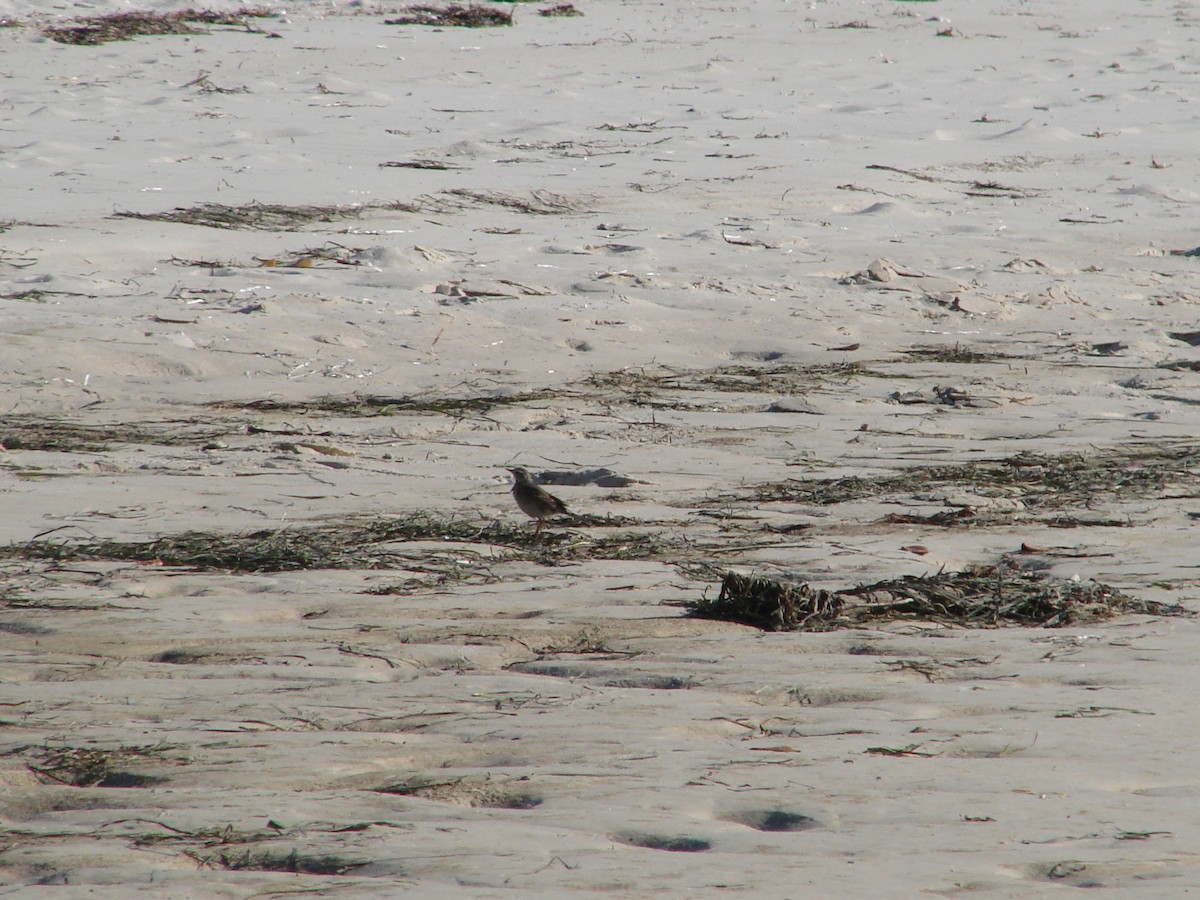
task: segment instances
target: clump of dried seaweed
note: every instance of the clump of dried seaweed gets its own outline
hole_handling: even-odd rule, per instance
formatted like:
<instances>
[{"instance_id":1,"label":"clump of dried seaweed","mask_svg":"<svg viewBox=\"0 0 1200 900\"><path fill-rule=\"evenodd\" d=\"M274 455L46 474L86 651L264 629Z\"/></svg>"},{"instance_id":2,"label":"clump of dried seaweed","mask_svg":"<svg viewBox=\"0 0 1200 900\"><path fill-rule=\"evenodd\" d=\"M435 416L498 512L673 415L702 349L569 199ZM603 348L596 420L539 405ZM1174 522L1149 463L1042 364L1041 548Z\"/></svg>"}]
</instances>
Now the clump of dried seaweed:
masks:
<instances>
[{"instance_id":1,"label":"clump of dried seaweed","mask_svg":"<svg viewBox=\"0 0 1200 900\"><path fill-rule=\"evenodd\" d=\"M1115 448L1091 454L1072 452L1055 456L1025 452L1004 459L947 465L915 466L898 474L866 477L853 476L831 479L792 480L755 486L749 499L759 502L785 501L823 505L901 493L915 493L935 487L952 486L965 488L984 495L1016 496L1030 509L1051 509L1079 506L1106 499L1146 495L1172 484L1194 483L1200 479L1200 445L1161 446L1156 444Z\"/></svg>"},{"instance_id":2,"label":"clump of dried seaweed","mask_svg":"<svg viewBox=\"0 0 1200 900\"><path fill-rule=\"evenodd\" d=\"M588 198L574 198L544 189L534 189L526 195L519 195L493 190L476 190L464 188L452 188L441 193L449 198L454 198L465 208L484 206L496 206L524 213L538 215L554 215L588 211Z\"/></svg>"},{"instance_id":3,"label":"clump of dried seaweed","mask_svg":"<svg viewBox=\"0 0 1200 900\"><path fill-rule=\"evenodd\" d=\"M264 412L280 412L363 417L395 415L405 413L439 413L452 416L479 415L485 414L495 407L560 398L563 393L549 389L535 389L526 392L502 394L498 393L460 397L447 397L430 394L422 396L386 396L353 394L344 396L321 397L302 401L282 401L267 399L240 401L212 401L205 405L221 409L240 409Z\"/></svg>"},{"instance_id":4,"label":"clump of dried seaweed","mask_svg":"<svg viewBox=\"0 0 1200 900\"><path fill-rule=\"evenodd\" d=\"M693 607L696 616L739 622L768 630L826 631L896 620L918 620L975 628L1008 625L1056 627L1099 621L1125 614L1193 616L1182 606L1143 600L1098 582L1080 582L1057 579L1043 573L1018 570L1004 564L922 576L907 576L836 591L817 590L808 585L727 572L718 598L702 600Z\"/></svg>"},{"instance_id":5,"label":"clump of dried seaweed","mask_svg":"<svg viewBox=\"0 0 1200 900\"><path fill-rule=\"evenodd\" d=\"M1143 600L1100 582L1058 579L1041 572L1020 570L1004 565L977 567L958 572L890 579L840 592L848 600L841 614L848 625L881 619L917 618L972 627L991 627L1005 624L1056 627L1099 621L1125 614L1169 615L1190 615L1182 606Z\"/></svg>"},{"instance_id":6,"label":"clump of dried seaweed","mask_svg":"<svg viewBox=\"0 0 1200 900\"><path fill-rule=\"evenodd\" d=\"M114 214L114 218L132 218L141 220L169 222L217 228L274 231L289 231L314 222L332 222L342 219L360 217L364 211L373 210L416 212L419 207L398 202L324 206L251 203L237 207L214 203L205 203L191 208L177 208L169 212L149 213L121 211Z\"/></svg>"},{"instance_id":7,"label":"clump of dried seaweed","mask_svg":"<svg viewBox=\"0 0 1200 900\"><path fill-rule=\"evenodd\" d=\"M240 572L271 572L316 569L374 568L388 566L391 556L382 545L390 541L425 539L479 540L487 529L463 522L417 516L405 519L379 520L365 524L352 522L302 528L273 529L237 534L192 531L148 541L105 540L86 542L36 540L3 548L3 555L62 561L92 559L145 562L205 570Z\"/></svg>"},{"instance_id":8,"label":"clump of dried seaweed","mask_svg":"<svg viewBox=\"0 0 1200 900\"><path fill-rule=\"evenodd\" d=\"M471 807L522 810L535 808L543 803L542 795L526 789L512 789L504 781L493 781L491 777L454 776L432 779L422 776L417 776L371 789L378 793L405 796L410 796Z\"/></svg>"},{"instance_id":9,"label":"clump of dried seaweed","mask_svg":"<svg viewBox=\"0 0 1200 900\"><path fill-rule=\"evenodd\" d=\"M204 854L194 851L186 852L201 865L217 867L233 871L249 870L321 875L343 875L368 863L333 855L302 853L294 848L289 852L256 851L246 850L236 851L227 849L211 854Z\"/></svg>"},{"instance_id":10,"label":"clump of dried seaweed","mask_svg":"<svg viewBox=\"0 0 1200 900\"><path fill-rule=\"evenodd\" d=\"M685 399L687 395L705 392L728 394L761 394L806 396L830 382L843 382L857 378L886 377L881 373L864 367L855 362L808 366L789 364L761 365L731 365L702 369L686 369L633 367L613 372L597 373L587 377L581 384L592 390L602 392L607 397L616 394L621 401L651 408L691 409L696 401Z\"/></svg>"},{"instance_id":11,"label":"clump of dried seaweed","mask_svg":"<svg viewBox=\"0 0 1200 900\"><path fill-rule=\"evenodd\" d=\"M108 42L127 40L143 35L194 34L199 32L191 24L241 26L249 28L248 18L273 16L272 11L262 8L244 8L224 13L207 10L188 9L169 12L139 11L121 12L72 20L69 24L48 26L42 30L45 36L59 43L90 46Z\"/></svg>"},{"instance_id":12,"label":"clump of dried seaweed","mask_svg":"<svg viewBox=\"0 0 1200 900\"><path fill-rule=\"evenodd\" d=\"M952 346L946 345L916 347L902 351L907 361L924 361L938 363L976 365L1022 358L997 351L984 350L956 343Z\"/></svg>"},{"instance_id":13,"label":"clump of dried seaweed","mask_svg":"<svg viewBox=\"0 0 1200 900\"><path fill-rule=\"evenodd\" d=\"M725 574L718 598L701 600L692 611L699 617L732 621L774 631L797 630L822 630L818 627L810 627L809 623L826 624L841 610L842 602L836 595L826 590L814 589L808 585L730 572Z\"/></svg>"},{"instance_id":14,"label":"clump of dried seaweed","mask_svg":"<svg viewBox=\"0 0 1200 900\"><path fill-rule=\"evenodd\" d=\"M27 763L27 767L44 783L54 783L77 787L137 788L162 783L163 778L132 773L122 769L132 761L157 758L177 747L163 745L151 746L124 746L110 750L86 747L37 748L33 753L34 761Z\"/></svg>"},{"instance_id":15,"label":"clump of dried seaweed","mask_svg":"<svg viewBox=\"0 0 1200 900\"><path fill-rule=\"evenodd\" d=\"M225 432L217 429L199 429L186 425L173 428L161 428L122 423L88 425L59 420L28 416L10 416L0 426L0 447L11 450L25 450L82 452L105 451L115 444L137 444L167 446L187 445L214 439Z\"/></svg>"},{"instance_id":16,"label":"clump of dried seaweed","mask_svg":"<svg viewBox=\"0 0 1200 900\"><path fill-rule=\"evenodd\" d=\"M101 540L84 542L37 540L0 547L0 557L49 560L60 562L83 560L130 561L202 570L253 573L303 570L404 567L407 559L392 544L415 541L447 541L509 547L536 562L551 566L579 558L645 559L664 552L665 537L637 533L615 533L594 537L577 531L556 529L538 534L523 522L476 522L416 512L403 518L357 519L301 528L273 529L237 534L192 531L148 541ZM578 526L614 526L626 524L625 519L575 515L568 522Z\"/></svg>"},{"instance_id":17,"label":"clump of dried seaweed","mask_svg":"<svg viewBox=\"0 0 1200 900\"><path fill-rule=\"evenodd\" d=\"M383 24L396 25L418 25L448 27L480 27L511 26L513 22L513 12L493 9L476 5L463 6L457 3L442 7L423 5L413 5L402 8L403 15L398 18L385 20Z\"/></svg>"}]
</instances>

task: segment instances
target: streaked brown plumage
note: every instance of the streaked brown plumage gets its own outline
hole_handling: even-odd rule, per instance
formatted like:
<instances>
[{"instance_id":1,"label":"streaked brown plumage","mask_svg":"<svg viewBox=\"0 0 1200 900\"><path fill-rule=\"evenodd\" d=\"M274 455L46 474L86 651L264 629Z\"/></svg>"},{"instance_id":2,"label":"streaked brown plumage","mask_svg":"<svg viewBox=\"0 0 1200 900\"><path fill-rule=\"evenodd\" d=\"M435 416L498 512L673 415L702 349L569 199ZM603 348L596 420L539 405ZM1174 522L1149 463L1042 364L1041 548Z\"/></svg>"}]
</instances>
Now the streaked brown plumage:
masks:
<instances>
[{"instance_id":1,"label":"streaked brown plumage","mask_svg":"<svg viewBox=\"0 0 1200 900\"><path fill-rule=\"evenodd\" d=\"M512 493L519 508L529 516L537 520L537 527L535 537L539 534L545 519L557 515L570 514L563 500L552 495L536 484L529 472L521 467L508 468L514 478Z\"/></svg>"}]
</instances>

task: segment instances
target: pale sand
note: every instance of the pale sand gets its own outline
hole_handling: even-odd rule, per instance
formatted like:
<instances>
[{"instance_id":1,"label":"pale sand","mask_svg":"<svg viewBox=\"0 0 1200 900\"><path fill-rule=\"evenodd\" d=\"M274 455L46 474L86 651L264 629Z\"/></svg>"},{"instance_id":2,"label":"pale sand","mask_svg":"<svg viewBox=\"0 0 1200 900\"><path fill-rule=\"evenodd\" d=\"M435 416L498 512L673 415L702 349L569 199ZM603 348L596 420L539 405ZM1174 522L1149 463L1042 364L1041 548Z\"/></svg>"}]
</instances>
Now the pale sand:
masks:
<instances>
[{"instance_id":1,"label":"pale sand","mask_svg":"<svg viewBox=\"0 0 1200 900\"><path fill-rule=\"evenodd\" d=\"M1127 617L1087 628L968 630L913 623L831 634L774 634L685 616L726 567L838 586L989 561L1035 545L1022 559L1064 578L1097 579L1146 598L1196 606L1195 483L1184 478L1068 511L1091 525L1054 529L1021 488L984 498L957 487L820 506L718 499L738 486L978 460L1193 441L1200 420L1200 375L1159 365L1199 355L1169 333L1199 329L1200 260L1168 252L1197 247L1200 162L1195 151L1200 12L1194 2L669 3L580 1L584 17L547 19L518 4L515 28L438 30L384 25L400 4L297 3L255 27L78 48L43 40L36 26L126 5L0 1L3 88L0 391L9 448L0 454L1 542L105 538L146 541L192 529L228 533L434 509L475 521L527 522L509 497L506 464L564 471L605 467L636 480L628 488L554 487L574 511L621 516L676 545L665 558L539 566L510 548L432 541L394 545L409 568L240 575L108 562L4 562L1 877L22 893L57 883L59 896L248 897L300 891L338 896L619 897L1040 896L1090 884L1113 896L1177 897L1200 888L1196 621ZM477 411L368 417L207 407L208 401L304 401L351 394L456 398L545 390L539 397ZM407 204L285 230L231 230L112 216L251 202L292 205ZM152 748L114 765L161 781L130 788L57 786L32 771L52 748ZM134 426L183 436L34 451L11 438L61 424ZM222 868L292 851L367 863L338 877ZM889 512L929 514L960 503L1007 524L949 528L888 524ZM957 346L1010 357L968 366L904 355L913 348ZM453 190L568 205L535 215ZM295 260L323 246L339 256L308 268L260 267L255 259ZM371 790L424 780L438 787L414 797ZM965 390L973 404L937 403L935 387ZM876 263L884 281L840 282ZM419 158L449 169L383 167ZM863 372L804 373L843 362ZM778 401L812 412L766 413Z\"/></svg>"}]
</instances>

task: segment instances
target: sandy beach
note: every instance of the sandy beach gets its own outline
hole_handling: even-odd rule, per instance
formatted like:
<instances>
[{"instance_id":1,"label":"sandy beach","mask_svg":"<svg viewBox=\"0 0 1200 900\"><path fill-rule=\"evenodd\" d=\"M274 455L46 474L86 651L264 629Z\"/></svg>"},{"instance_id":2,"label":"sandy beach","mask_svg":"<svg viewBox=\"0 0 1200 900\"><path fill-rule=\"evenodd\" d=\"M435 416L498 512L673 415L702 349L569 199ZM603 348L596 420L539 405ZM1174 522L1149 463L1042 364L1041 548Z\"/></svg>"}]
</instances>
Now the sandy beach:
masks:
<instances>
[{"instance_id":1,"label":"sandy beach","mask_svg":"<svg viewBox=\"0 0 1200 900\"><path fill-rule=\"evenodd\" d=\"M495 28L400 24L406 4L301 0L285 5L0 1L0 894L105 897L1044 897L1088 889L1110 897L1177 897L1200 893L1200 721L1190 703L1199 664L1200 373L1200 162L1195 151L1200 8L1190 0L660 3L628 0L482 4L514 18ZM693 614L731 571L831 591L907 576L937 577L981 565L1030 574L1064 586L1104 585L1159 610L1049 628L909 616L814 631L773 631ZM510 496L512 465L532 471L575 514L536 529ZM179 31L109 40L102 18L139 9Z\"/></svg>"}]
</instances>

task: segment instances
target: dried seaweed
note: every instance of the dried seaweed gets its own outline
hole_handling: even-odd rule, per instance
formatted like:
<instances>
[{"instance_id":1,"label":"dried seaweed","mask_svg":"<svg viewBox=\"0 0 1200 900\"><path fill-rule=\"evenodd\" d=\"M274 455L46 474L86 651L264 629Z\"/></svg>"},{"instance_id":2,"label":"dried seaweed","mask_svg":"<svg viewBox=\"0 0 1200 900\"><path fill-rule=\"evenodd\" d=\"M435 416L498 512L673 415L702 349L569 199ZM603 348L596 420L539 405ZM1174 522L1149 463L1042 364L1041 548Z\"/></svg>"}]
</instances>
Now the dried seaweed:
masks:
<instances>
[{"instance_id":1,"label":"dried seaweed","mask_svg":"<svg viewBox=\"0 0 1200 900\"><path fill-rule=\"evenodd\" d=\"M13 300L32 302L45 302L49 297L56 296L83 296L74 292L56 291L49 291L37 289L27 289L19 291L0 294L0 299Z\"/></svg>"},{"instance_id":2,"label":"dried seaweed","mask_svg":"<svg viewBox=\"0 0 1200 900\"><path fill-rule=\"evenodd\" d=\"M408 796L478 808L508 809L525 810L535 808L543 803L543 797L527 789L511 789L502 782L493 781L490 777L482 778L463 776L433 780L423 777L411 778L372 789L374 792L402 796Z\"/></svg>"},{"instance_id":3,"label":"dried seaweed","mask_svg":"<svg viewBox=\"0 0 1200 900\"><path fill-rule=\"evenodd\" d=\"M709 840L687 836L675 835L663 835L639 833L619 833L611 835L611 839L618 843L641 848L671 852L705 852L711 849L712 844Z\"/></svg>"},{"instance_id":4,"label":"dried seaweed","mask_svg":"<svg viewBox=\"0 0 1200 900\"><path fill-rule=\"evenodd\" d=\"M727 572L718 598L702 600L693 607L696 616L739 622L768 630L826 631L897 620L915 620L977 628L1019 625L1051 628L1100 621L1126 614L1194 616L1182 606L1143 600L1101 583L1060 580L1040 572L1023 571L1004 564L922 576L907 576L836 591L819 590L805 584Z\"/></svg>"},{"instance_id":5,"label":"dried seaweed","mask_svg":"<svg viewBox=\"0 0 1200 900\"><path fill-rule=\"evenodd\" d=\"M1099 621L1125 614L1169 615L1191 615L1182 606L1142 600L1102 583L1058 579L1041 572L1024 571L1002 565L974 568L960 572L890 579L840 592L843 597L854 598L841 612L849 625L882 619L917 618L974 627L991 627L1005 624L1056 627Z\"/></svg>"},{"instance_id":6,"label":"dried seaweed","mask_svg":"<svg viewBox=\"0 0 1200 900\"><path fill-rule=\"evenodd\" d=\"M726 497L722 499L750 499L756 502L791 502L826 505L870 497L915 493L935 487L956 486L984 495L1000 495L1019 498L1027 508L1049 510L1088 504L1103 500L1151 494L1170 485L1200 482L1200 445L1163 446L1156 444L1120 447L1089 454L1072 452L1054 456L1024 452L1004 459L947 465L915 466L898 474L865 477L857 475L831 479L791 480L752 487L748 498Z\"/></svg>"},{"instance_id":7,"label":"dried seaweed","mask_svg":"<svg viewBox=\"0 0 1200 900\"><path fill-rule=\"evenodd\" d=\"M187 445L210 440L228 432L228 429L199 429L189 426L177 427L151 427L125 423L102 425L85 425L59 420L27 416L9 416L0 425L0 447L10 450L24 450L78 452L106 451L114 444L133 444L167 446Z\"/></svg>"},{"instance_id":8,"label":"dried seaweed","mask_svg":"<svg viewBox=\"0 0 1200 900\"><path fill-rule=\"evenodd\" d=\"M975 365L1024 358L996 351L985 351L956 343L952 346L947 345L915 347L902 352L908 362L917 360L938 363Z\"/></svg>"},{"instance_id":9,"label":"dried seaweed","mask_svg":"<svg viewBox=\"0 0 1200 900\"><path fill-rule=\"evenodd\" d=\"M383 168L407 168L425 170L445 171L452 170L462 170L462 166L455 165L439 160L421 158L417 159L398 161L387 161L378 165Z\"/></svg>"},{"instance_id":10,"label":"dried seaweed","mask_svg":"<svg viewBox=\"0 0 1200 900\"><path fill-rule=\"evenodd\" d=\"M285 872L300 874L329 875L343 875L356 868L369 864L365 861L353 860L338 856L301 853L295 849L285 853L266 850L256 852L248 849L243 851L222 850L213 854L202 854L192 851L186 853L203 866L218 866L227 870L239 871L243 870Z\"/></svg>"},{"instance_id":11,"label":"dried seaweed","mask_svg":"<svg viewBox=\"0 0 1200 900\"><path fill-rule=\"evenodd\" d=\"M611 559L646 559L662 555L669 539L642 533L616 533L594 537L578 531L556 529L538 534L524 522L475 522L418 512L403 518L353 519L321 525L230 534L194 531L144 541L63 541L37 540L0 547L0 558L38 559L59 562L86 560L132 561L201 570L252 573L322 569L374 569L405 566L407 560L391 544L415 541L446 541L512 548L535 562L550 566L582 558ZM628 523L620 518L574 515L566 521L577 526L620 526Z\"/></svg>"},{"instance_id":12,"label":"dried seaweed","mask_svg":"<svg viewBox=\"0 0 1200 900\"><path fill-rule=\"evenodd\" d=\"M457 3L442 7L423 5L411 5L403 8L401 18L385 19L384 24L393 25L418 25L444 27L482 27L511 26L513 22L513 12L493 9L475 5L464 6Z\"/></svg>"},{"instance_id":13,"label":"dried seaweed","mask_svg":"<svg viewBox=\"0 0 1200 900\"><path fill-rule=\"evenodd\" d=\"M262 412L278 412L312 414L322 413L343 416L366 417L395 415L405 413L436 413L448 415L485 414L495 407L560 398L563 394L547 389L508 394L495 394L458 397L422 396L404 396L394 397L358 394L317 398L307 401L279 401L266 399L242 401L214 401L205 405L220 409L241 409Z\"/></svg>"},{"instance_id":14,"label":"dried seaweed","mask_svg":"<svg viewBox=\"0 0 1200 900\"><path fill-rule=\"evenodd\" d=\"M724 577L718 598L701 600L694 608L694 614L699 617L732 621L774 631L795 630L821 630L808 627L810 622L823 623L828 622L839 613L843 602L834 594L826 590L814 589L807 584L791 583L761 577L728 572Z\"/></svg>"},{"instance_id":15,"label":"dried seaweed","mask_svg":"<svg viewBox=\"0 0 1200 900\"><path fill-rule=\"evenodd\" d=\"M35 761L27 763L27 767L44 783L54 783L77 787L137 788L162 783L164 778L136 774L120 769L132 760L144 760L157 757L178 748L166 745L149 746L124 746L109 750L79 747L37 748L33 753Z\"/></svg>"},{"instance_id":16,"label":"dried seaweed","mask_svg":"<svg viewBox=\"0 0 1200 900\"><path fill-rule=\"evenodd\" d=\"M586 202L543 189L535 189L526 196L515 195L498 191L486 191L461 188L454 188L442 193L468 202L474 206L488 205L502 207L529 214L546 215L563 214L589 211Z\"/></svg>"},{"instance_id":17,"label":"dried seaweed","mask_svg":"<svg viewBox=\"0 0 1200 900\"><path fill-rule=\"evenodd\" d=\"M217 203L206 203L191 207L178 207L170 211L148 213L128 211L116 212L113 217L177 223L217 228L274 231L289 231L314 222L334 222L345 219L355 219L372 212L436 213L446 214L484 206L498 206L529 214L554 215L588 211L590 199L574 198L544 190L535 190L526 195L466 189L452 189L433 195L423 195L412 202L394 201L339 205L288 205L257 202L235 207ZM203 78L192 83L205 87Z\"/></svg>"},{"instance_id":18,"label":"dried seaweed","mask_svg":"<svg viewBox=\"0 0 1200 900\"><path fill-rule=\"evenodd\" d=\"M145 562L196 569L254 573L317 569L376 568L388 565L392 557L378 545L392 540L477 537L482 529L476 526L459 527L452 521L439 522L407 520L383 520L367 525L348 523L338 526L264 530L232 535L193 531L148 541L124 541L106 540L87 542L37 540L0 549L0 555L60 561L79 560L116 560Z\"/></svg>"},{"instance_id":19,"label":"dried seaweed","mask_svg":"<svg viewBox=\"0 0 1200 900\"><path fill-rule=\"evenodd\" d=\"M739 365L720 366L708 369L633 368L591 375L585 382L588 387L602 391L607 395L618 394L621 399L641 405L664 407L679 406L678 402L662 395L667 391L684 392L707 391L729 393L805 394L824 382L862 377L889 377L855 363L837 363L824 365L806 366L783 364L763 366Z\"/></svg>"},{"instance_id":20,"label":"dried seaweed","mask_svg":"<svg viewBox=\"0 0 1200 900\"><path fill-rule=\"evenodd\" d=\"M419 211L419 207L398 202L323 206L270 204L252 203L238 207L214 203L207 203L188 208L176 208L170 212L148 213L121 211L114 214L114 218L132 218L141 220L169 222L217 228L274 231L290 231L314 222L333 222L343 219L360 217L365 211L377 210L413 212Z\"/></svg>"},{"instance_id":21,"label":"dried seaweed","mask_svg":"<svg viewBox=\"0 0 1200 900\"><path fill-rule=\"evenodd\" d=\"M273 12L264 8L245 8L225 13L203 10L188 9L170 12L139 11L121 12L72 20L68 24L48 26L43 29L43 35L58 43L91 46L108 42L129 40L135 37L149 35L187 35L199 33L191 24L241 26L249 28L248 19L273 16Z\"/></svg>"}]
</instances>

